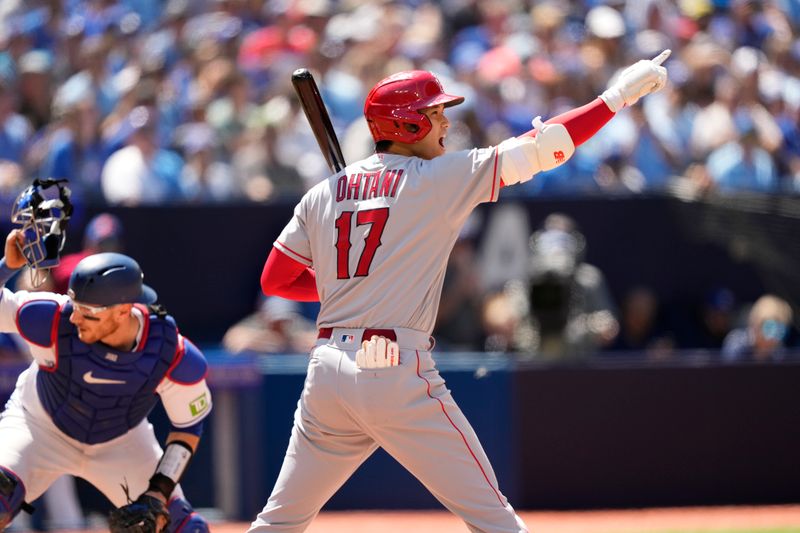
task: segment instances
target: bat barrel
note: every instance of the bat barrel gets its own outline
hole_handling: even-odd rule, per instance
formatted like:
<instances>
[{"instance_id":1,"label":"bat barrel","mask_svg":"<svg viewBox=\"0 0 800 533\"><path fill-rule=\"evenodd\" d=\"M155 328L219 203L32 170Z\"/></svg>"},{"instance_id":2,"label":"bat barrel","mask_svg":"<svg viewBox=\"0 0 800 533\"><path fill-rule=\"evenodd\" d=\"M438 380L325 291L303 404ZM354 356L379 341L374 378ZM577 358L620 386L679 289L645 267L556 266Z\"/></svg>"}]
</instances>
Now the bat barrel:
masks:
<instances>
[{"instance_id":1,"label":"bat barrel","mask_svg":"<svg viewBox=\"0 0 800 533\"><path fill-rule=\"evenodd\" d=\"M302 107L320 148L330 169L334 172L340 172L346 165L336 134L318 88L311 72L305 68L299 68L292 73L292 82Z\"/></svg>"}]
</instances>

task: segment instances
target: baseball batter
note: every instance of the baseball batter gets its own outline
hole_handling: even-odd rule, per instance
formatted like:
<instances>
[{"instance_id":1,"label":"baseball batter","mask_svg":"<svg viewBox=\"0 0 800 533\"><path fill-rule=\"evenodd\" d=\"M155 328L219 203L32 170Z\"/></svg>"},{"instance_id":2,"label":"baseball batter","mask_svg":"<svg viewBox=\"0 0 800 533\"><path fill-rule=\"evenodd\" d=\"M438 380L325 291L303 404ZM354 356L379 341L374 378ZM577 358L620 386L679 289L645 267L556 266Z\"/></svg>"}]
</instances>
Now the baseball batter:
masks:
<instances>
[{"instance_id":1,"label":"baseball batter","mask_svg":"<svg viewBox=\"0 0 800 533\"><path fill-rule=\"evenodd\" d=\"M318 342L311 353L307 377L298 406L284 463L269 500L249 531L304 531L328 499L380 445L417 477L446 508L459 515L473 532L519 532L528 530L499 488L498 481L476 435L446 387L431 356L433 328L449 254L470 212L480 203L496 201L501 188L522 182L568 161L577 146L592 136L620 109L665 86L667 50L657 58L633 64L595 101L544 123L535 118L532 132L488 148L446 154L444 144L449 124L444 109L462 102L464 98L446 94L435 76L427 71L400 72L379 82L367 96L364 112L376 145L376 153L313 187L300 201L266 261L261 281L264 292L294 299L321 301ZM375 487L391 493L392 487Z\"/></svg>"},{"instance_id":2,"label":"baseball batter","mask_svg":"<svg viewBox=\"0 0 800 533\"><path fill-rule=\"evenodd\" d=\"M45 292L11 291L3 286L26 260L21 250L28 249L23 230L14 229L5 240L5 256L0 263L0 331L19 333L29 345L34 361L18 378L16 389L0 417L0 531L63 473L82 477L99 489L117 507L110 519L111 532L208 532L208 526L184 498L178 482L200 440L204 421L211 409L211 398L205 379L208 366L202 353L178 332L174 320L154 304L156 292L142 283L142 273L136 261L122 254L105 253L88 256L78 263L69 281L69 296ZM160 399L173 426L163 453L146 416ZM39 205L28 220L35 225L37 214L47 209Z\"/></svg>"}]
</instances>

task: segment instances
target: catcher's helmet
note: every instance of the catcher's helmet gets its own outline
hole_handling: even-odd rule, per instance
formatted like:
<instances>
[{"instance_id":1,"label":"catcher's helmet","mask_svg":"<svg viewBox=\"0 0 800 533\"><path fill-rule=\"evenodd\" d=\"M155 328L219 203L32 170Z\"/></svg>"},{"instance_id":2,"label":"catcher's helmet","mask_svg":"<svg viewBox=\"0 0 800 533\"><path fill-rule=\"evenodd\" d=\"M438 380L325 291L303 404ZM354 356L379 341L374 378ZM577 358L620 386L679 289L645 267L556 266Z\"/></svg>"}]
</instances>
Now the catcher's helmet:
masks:
<instances>
[{"instance_id":1,"label":"catcher's helmet","mask_svg":"<svg viewBox=\"0 0 800 533\"><path fill-rule=\"evenodd\" d=\"M88 256L79 262L70 277L68 294L74 300L85 303L106 306L127 303L154 303L157 298L156 292L151 288L143 283L143 274L137 262L126 255L115 253L101 253Z\"/></svg>"},{"instance_id":2,"label":"catcher's helmet","mask_svg":"<svg viewBox=\"0 0 800 533\"><path fill-rule=\"evenodd\" d=\"M445 94L439 81L431 72L415 70L399 72L378 82L369 93L365 101L364 114L375 141L398 141L408 143L414 143L423 139L431 129L430 120L419 111L426 108L442 104L446 107L457 105L464 101L464 97ZM405 124L416 126L416 131L409 131Z\"/></svg>"},{"instance_id":3,"label":"catcher's helmet","mask_svg":"<svg viewBox=\"0 0 800 533\"><path fill-rule=\"evenodd\" d=\"M20 225L24 238L23 244L18 246L31 272L31 280L34 287L40 286L45 280L50 268L58 265L60 253L64 246L67 223L72 213L73 209L70 199L71 191L66 185L66 180L46 179L36 179L33 183L22 191L15 201L12 210L11 219L12 223Z\"/></svg>"}]
</instances>

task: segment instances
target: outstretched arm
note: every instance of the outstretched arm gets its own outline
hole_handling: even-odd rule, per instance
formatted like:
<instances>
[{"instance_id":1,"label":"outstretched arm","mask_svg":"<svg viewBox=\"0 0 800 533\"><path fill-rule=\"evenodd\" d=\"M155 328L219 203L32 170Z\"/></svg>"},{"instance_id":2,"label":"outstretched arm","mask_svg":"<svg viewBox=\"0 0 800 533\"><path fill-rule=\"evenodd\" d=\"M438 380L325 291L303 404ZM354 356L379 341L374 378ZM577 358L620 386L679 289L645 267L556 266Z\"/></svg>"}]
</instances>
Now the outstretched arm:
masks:
<instances>
[{"instance_id":1,"label":"outstretched arm","mask_svg":"<svg viewBox=\"0 0 800 533\"><path fill-rule=\"evenodd\" d=\"M556 116L545 122L546 125L555 124L560 124L564 126L572 141L575 147L579 146L588 140L608 122L616 115L612 111L601 97L597 97L594 101ZM522 135L524 136L535 136L540 130L535 128Z\"/></svg>"},{"instance_id":2,"label":"outstretched arm","mask_svg":"<svg viewBox=\"0 0 800 533\"><path fill-rule=\"evenodd\" d=\"M278 296L297 301L308 301L315 302L320 300L317 292L315 272L309 267L293 259L279 250L273 247L268 257L261 275L261 287L264 294Z\"/></svg>"}]
</instances>

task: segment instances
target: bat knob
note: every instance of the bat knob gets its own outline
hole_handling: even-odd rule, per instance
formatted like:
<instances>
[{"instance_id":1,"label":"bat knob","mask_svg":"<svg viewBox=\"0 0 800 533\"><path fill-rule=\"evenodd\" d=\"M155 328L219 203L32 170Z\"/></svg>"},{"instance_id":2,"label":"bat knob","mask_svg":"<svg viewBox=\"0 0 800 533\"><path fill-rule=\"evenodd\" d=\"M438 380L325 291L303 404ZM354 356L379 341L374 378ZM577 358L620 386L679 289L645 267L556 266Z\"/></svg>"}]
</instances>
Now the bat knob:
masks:
<instances>
[{"instance_id":1,"label":"bat knob","mask_svg":"<svg viewBox=\"0 0 800 533\"><path fill-rule=\"evenodd\" d=\"M310 79L312 76L310 72L307 68L298 68L293 72L292 77L293 80Z\"/></svg>"}]
</instances>

